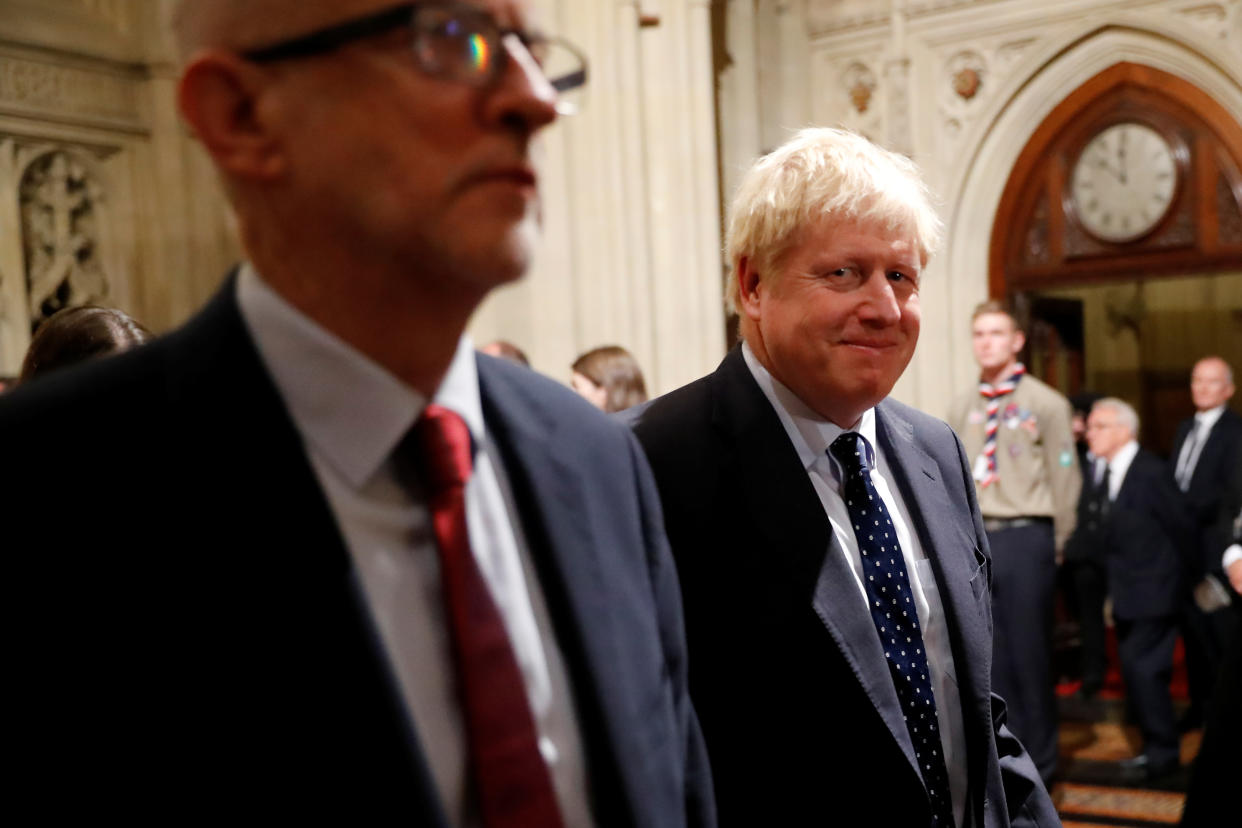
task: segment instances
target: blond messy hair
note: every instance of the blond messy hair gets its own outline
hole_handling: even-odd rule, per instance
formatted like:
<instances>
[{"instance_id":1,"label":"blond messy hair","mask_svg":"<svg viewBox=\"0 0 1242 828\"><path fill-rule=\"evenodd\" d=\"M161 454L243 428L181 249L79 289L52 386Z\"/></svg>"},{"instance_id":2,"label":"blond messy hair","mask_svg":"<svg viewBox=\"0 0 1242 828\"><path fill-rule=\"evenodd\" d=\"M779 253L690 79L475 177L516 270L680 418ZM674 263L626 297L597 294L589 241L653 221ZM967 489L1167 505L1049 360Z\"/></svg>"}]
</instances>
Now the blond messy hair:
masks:
<instances>
[{"instance_id":1,"label":"blond messy hair","mask_svg":"<svg viewBox=\"0 0 1242 828\"><path fill-rule=\"evenodd\" d=\"M745 175L732 203L725 247L732 265L724 299L729 312L737 314L740 296L735 272L740 259L748 258L762 275L776 268L803 228L824 219L874 223L888 231L910 234L924 265L940 244L942 226L918 167L908 157L881 148L863 136L842 129L812 128L803 129L778 149L759 159Z\"/></svg>"}]
</instances>

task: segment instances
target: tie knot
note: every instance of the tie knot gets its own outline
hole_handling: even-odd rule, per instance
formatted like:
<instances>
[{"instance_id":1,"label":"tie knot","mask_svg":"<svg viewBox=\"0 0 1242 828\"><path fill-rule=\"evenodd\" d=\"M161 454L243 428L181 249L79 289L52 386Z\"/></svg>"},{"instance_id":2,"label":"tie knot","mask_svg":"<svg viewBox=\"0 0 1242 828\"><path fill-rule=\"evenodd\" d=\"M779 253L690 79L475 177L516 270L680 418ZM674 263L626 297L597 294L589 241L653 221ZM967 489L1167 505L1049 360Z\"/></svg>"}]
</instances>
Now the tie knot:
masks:
<instances>
[{"instance_id":1,"label":"tie knot","mask_svg":"<svg viewBox=\"0 0 1242 828\"><path fill-rule=\"evenodd\" d=\"M871 466L870 457L870 446L868 442L862 435L855 432L844 432L833 441L829 448L831 454L841 465L847 477L869 471Z\"/></svg>"},{"instance_id":2,"label":"tie knot","mask_svg":"<svg viewBox=\"0 0 1242 828\"><path fill-rule=\"evenodd\" d=\"M456 413L442 406L432 404L427 406L412 431L420 468L433 492L439 492L452 487L464 486L470 475L472 468L471 435L465 421Z\"/></svg>"}]
</instances>

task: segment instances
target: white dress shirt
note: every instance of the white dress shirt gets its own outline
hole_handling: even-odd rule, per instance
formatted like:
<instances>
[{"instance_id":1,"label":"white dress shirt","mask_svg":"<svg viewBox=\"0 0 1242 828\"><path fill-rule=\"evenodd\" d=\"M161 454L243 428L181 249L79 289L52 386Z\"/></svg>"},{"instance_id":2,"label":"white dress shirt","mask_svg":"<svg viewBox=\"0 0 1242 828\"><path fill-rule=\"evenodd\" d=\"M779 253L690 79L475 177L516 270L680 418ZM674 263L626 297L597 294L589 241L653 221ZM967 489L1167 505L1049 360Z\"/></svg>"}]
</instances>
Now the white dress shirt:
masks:
<instances>
[{"instance_id":1,"label":"white dress shirt","mask_svg":"<svg viewBox=\"0 0 1242 828\"><path fill-rule=\"evenodd\" d=\"M874 409L868 409L852 430L864 436L874 449L876 464L870 479L887 507L898 536L918 614L923 624L924 641L937 709L937 719L941 734L947 735L942 744L948 774L955 824L963 825L968 777L965 732L960 696L945 615L932 567L921 545L903 498L895 485L889 486L893 474L876 436ZM834 537L855 579L862 609L869 614L869 604L861 573L862 560L847 506L841 494L836 461L829 456L828 447L845 430L822 418L764 368L746 344L742 345L743 356L751 373L776 412L798 454L832 526Z\"/></svg>"},{"instance_id":2,"label":"white dress shirt","mask_svg":"<svg viewBox=\"0 0 1242 828\"><path fill-rule=\"evenodd\" d=\"M1175 469L1175 477L1183 490L1187 489L1204 446L1210 435L1211 430L1222 415L1226 406L1223 404L1207 411L1197 412L1194 416L1194 422L1181 448Z\"/></svg>"},{"instance_id":3,"label":"white dress shirt","mask_svg":"<svg viewBox=\"0 0 1242 828\"><path fill-rule=\"evenodd\" d=\"M236 293L244 321L299 433L361 580L362 588L451 825L466 828L480 824L477 809L468 792L468 750L460 706L456 696L451 637L444 615L438 554L425 497L399 484L391 453L419 416L429 400L283 300L247 265L242 266ZM467 524L471 547L505 624L523 676L530 705L566 825L592 825L583 750L568 678L500 457L484 426L473 347L464 336L433 401L458 413L467 423L475 445L474 470L466 489Z\"/></svg>"},{"instance_id":4,"label":"white dress shirt","mask_svg":"<svg viewBox=\"0 0 1242 828\"><path fill-rule=\"evenodd\" d=\"M1109 476L1109 502L1115 501L1128 470L1139 450L1137 441L1131 440L1120 448L1108 462Z\"/></svg>"}]
</instances>

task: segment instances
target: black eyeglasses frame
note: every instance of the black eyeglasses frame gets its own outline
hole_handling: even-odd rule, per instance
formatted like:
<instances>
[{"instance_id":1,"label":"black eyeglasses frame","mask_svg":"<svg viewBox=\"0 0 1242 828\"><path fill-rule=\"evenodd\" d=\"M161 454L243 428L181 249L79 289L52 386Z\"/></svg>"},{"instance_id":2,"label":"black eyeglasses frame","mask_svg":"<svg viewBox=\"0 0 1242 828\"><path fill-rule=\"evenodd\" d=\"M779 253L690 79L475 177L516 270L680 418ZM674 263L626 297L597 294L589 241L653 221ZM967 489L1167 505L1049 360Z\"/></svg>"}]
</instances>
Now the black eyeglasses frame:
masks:
<instances>
[{"instance_id":1,"label":"black eyeglasses frame","mask_svg":"<svg viewBox=\"0 0 1242 828\"><path fill-rule=\"evenodd\" d=\"M459 2L404 2L360 18L349 20L269 45L244 50L239 54L248 61L262 63L309 57L330 52L350 42L385 33L400 26L409 25L418 7L436 6L449 9L458 8L485 17L486 12ZM497 26L500 41L510 35L516 36L526 48L540 43L557 45L568 50L579 60L582 68L561 77L548 79L559 94L585 85L587 78L587 61L581 51L563 38L549 37ZM503 55L492 74L498 75L509 56L501 50Z\"/></svg>"}]
</instances>

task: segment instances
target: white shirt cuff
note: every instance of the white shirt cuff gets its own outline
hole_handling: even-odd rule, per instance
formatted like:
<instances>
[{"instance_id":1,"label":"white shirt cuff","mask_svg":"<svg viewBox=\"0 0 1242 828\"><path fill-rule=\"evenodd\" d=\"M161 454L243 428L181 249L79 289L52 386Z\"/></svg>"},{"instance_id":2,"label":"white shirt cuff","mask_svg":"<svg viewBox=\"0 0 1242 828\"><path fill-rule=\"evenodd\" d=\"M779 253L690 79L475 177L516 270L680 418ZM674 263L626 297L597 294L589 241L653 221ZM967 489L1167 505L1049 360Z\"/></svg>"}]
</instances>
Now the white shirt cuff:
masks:
<instances>
[{"instance_id":1,"label":"white shirt cuff","mask_svg":"<svg viewBox=\"0 0 1242 828\"><path fill-rule=\"evenodd\" d=\"M1227 569L1235 562L1242 559L1242 544L1233 544L1225 550L1222 559L1222 568Z\"/></svg>"}]
</instances>

